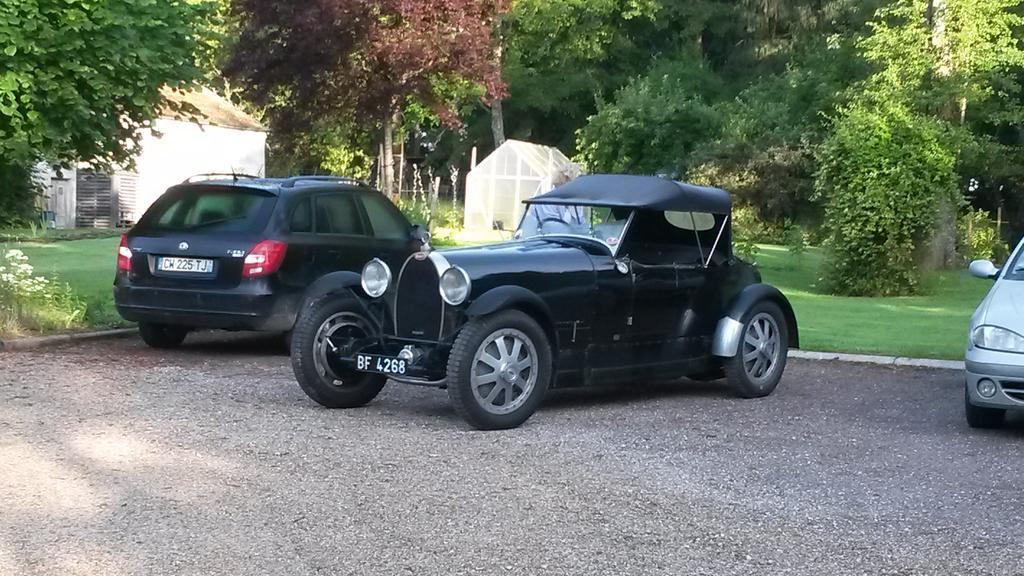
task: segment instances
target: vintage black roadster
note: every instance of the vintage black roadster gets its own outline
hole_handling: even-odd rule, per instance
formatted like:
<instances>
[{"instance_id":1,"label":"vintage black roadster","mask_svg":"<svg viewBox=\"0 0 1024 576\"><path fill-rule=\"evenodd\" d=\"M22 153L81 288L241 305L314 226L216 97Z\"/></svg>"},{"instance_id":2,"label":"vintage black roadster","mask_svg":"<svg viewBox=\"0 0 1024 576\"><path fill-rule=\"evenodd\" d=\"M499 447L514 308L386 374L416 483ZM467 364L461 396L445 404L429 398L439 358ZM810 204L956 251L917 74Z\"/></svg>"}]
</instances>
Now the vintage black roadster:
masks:
<instances>
[{"instance_id":1,"label":"vintage black roadster","mask_svg":"<svg viewBox=\"0 0 1024 576\"><path fill-rule=\"evenodd\" d=\"M343 271L327 276L312 286L294 331L291 362L299 384L312 399L327 407L357 407L373 399L389 379L400 383L445 388L456 411L477 429L502 429L518 426L533 414L550 388L616 382L687 377L699 380L726 378L736 394L747 399L771 394L783 375L788 349L798 347L797 324L791 305L779 290L762 282L757 269L733 256L731 245L731 200L727 192L654 177L591 174L527 201L526 213L512 241L470 248L432 250L427 243L395 272L377 258L366 264L361 275Z\"/></svg>"}]
</instances>

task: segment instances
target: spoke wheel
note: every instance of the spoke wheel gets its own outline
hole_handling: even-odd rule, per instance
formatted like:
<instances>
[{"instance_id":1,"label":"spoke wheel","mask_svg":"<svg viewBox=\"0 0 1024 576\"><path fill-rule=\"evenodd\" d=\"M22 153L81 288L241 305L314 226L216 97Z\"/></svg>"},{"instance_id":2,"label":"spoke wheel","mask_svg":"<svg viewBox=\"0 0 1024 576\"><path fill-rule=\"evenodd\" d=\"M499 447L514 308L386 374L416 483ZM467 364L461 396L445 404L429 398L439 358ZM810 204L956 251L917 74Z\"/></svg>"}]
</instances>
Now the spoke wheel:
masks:
<instances>
[{"instance_id":1,"label":"spoke wheel","mask_svg":"<svg viewBox=\"0 0 1024 576\"><path fill-rule=\"evenodd\" d=\"M340 355L347 355L350 345L354 340L365 337L370 333L365 321L361 316L348 312L338 312L328 317L319 327L313 341L314 354L313 359L316 372L325 383L334 386L341 387L361 379L364 375L353 370L350 366L339 361Z\"/></svg>"},{"instance_id":2,"label":"spoke wheel","mask_svg":"<svg viewBox=\"0 0 1024 576\"><path fill-rule=\"evenodd\" d=\"M525 403L536 383L538 362L536 349L532 341L521 331L514 329L500 329L487 337L478 348L474 357L470 379L473 395L483 410L492 414L507 414L516 410Z\"/></svg>"},{"instance_id":3,"label":"spoke wheel","mask_svg":"<svg viewBox=\"0 0 1024 576\"><path fill-rule=\"evenodd\" d=\"M781 339L779 327L775 320L770 314L762 312L753 317L747 327L742 347L744 371L752 381L760 384L771 378L778 363Z\"/></svg>"},{"instance_id":4,"label":"spoke wheel","mask_svg":"<svg viewBox=\"0 0 1024 576\"><path fill-rule=\"evenodd\" d=\"M727 379L737 395L746 398L756 398L769 395L774 391L782 377L787 360L789 336L785 317L777 304L769 301L762 301L755 305L744 315L742 337L735 356L724 360L723 365Z\"/></svg>"},{"instance_id":5,"label":"spoke wheel","mask_svg":"<svg viewBox=\"0 0 1024 576\"><path fill-rule=\"evenodd\" d=\"M363 309L352 295L340 295L305 303L292 333L291 362L296 379L303 391L313 400L324 406L332 408L352 408L364 405L376 397L387 381L385 376L358 372L350 361L355 351L351 349L354 340L374 335L376 331L363 314Z\"/></svg>"},{"instance_id":6,"label":"spoke wheel","mask_svg":"<svg viewBox=\"0 0 1024 576\"><path fill-rule=\"evenodd\" d=\"M519 310L507 310L472 319L460 330L449 355L447 374L447 391L454 408L469 424L478 429L491 430L514 428L526 421L540 406L552 380L554 354L545 331L531 316Z\"/></svg>"}]
</instances>

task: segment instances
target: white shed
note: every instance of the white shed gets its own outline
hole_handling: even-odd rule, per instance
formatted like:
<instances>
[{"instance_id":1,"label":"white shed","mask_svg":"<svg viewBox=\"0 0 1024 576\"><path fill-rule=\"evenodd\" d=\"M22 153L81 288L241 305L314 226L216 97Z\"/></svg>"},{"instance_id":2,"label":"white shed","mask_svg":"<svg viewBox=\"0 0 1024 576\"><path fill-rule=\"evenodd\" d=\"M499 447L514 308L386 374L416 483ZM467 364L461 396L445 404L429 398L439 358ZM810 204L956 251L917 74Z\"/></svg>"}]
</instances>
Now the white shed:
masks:
<instances>
[{"instance_id":1,"label":"white shed","mask_svg":"<svg viewBox=\"0 0 1024 576\"><path fill-rule=\"evenodd\" d=\"M492 229L500 225L509 230L517 226L523 213L522 201L551 189L553 176L562 168L572 164L570 160L556 148L515 140L508 140L469 172L466 183L464 224L467 229Z\"/></svg>"},{"instance_id":2,"label":"white shed","mask_svg":"<svg viewBox=\"0 0 1024 576\"><path fill-rule=\"evenodd\" d=\"M266 131L259 122L207 88L184 93L164 90L164 98L189 107L189 114L179 114L166 107L152 125L152 129L143 132L134 171L117 168L110 171L93 171L85 164L62 170L52 170L45 164L39 165L38 176L44 188L45 216L53 227L111 227L128 225L136 221L154 201L170 187L194 175L204 173L233 173L263 176L265 172Z\"/></svg>"}]
</instances>

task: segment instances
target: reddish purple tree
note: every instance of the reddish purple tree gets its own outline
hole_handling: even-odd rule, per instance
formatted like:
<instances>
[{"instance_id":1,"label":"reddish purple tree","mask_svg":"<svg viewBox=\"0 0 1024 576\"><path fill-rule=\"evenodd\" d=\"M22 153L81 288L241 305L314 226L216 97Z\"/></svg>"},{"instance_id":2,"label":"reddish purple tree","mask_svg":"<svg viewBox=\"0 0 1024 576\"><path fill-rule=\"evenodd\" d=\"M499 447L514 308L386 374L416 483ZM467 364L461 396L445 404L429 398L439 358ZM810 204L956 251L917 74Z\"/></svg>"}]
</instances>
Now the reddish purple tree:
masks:
<instances>
[{"instance_id":1,"label":"reddish purple tree","mask_svg":"<svg viewBox=\"0 0 1024 576\"><path fill-rule=\"evenodd\" d=\"M505 10L505 0L308 0L301 2L280 2L276 0L234 0L233 11L241 25L241 33L224 70L256 104L267 107L273 129L287 133L297 133L309 128L314 121L325 119L382 127L385 156L383 160L385 192L394 193L392 138L396 118L405 102L413 98L433 107L445 122L457 124L459 118L436 90L439 79L462 79L483 85L488 99L504 95L498 67L492 57L492 31L498 16Z\"/></svg>"}]
</instances>

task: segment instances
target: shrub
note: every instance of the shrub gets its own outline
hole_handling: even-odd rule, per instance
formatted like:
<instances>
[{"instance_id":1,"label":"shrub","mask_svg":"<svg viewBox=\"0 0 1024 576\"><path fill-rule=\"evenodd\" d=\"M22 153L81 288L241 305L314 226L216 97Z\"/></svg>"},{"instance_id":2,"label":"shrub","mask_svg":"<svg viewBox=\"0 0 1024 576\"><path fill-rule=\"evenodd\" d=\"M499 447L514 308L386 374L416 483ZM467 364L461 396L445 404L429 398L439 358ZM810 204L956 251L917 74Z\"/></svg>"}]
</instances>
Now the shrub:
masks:
<instances>
[{"instance_id":1,"label":"shrub","mask_svg":"<svg viewBox=\"0 0 1024 576\"><path fill-rule=\"evenodd\" d=\"M969 207L959 218L957 225L957 253L963 256L966 261L981 259L1000 261L1004 260L1008 257L1009 248L997 235L996 225L989 212Z\"/></svg>"},{"instance_id":2,"label":"shrub","mask_svg":"<svg viewBox=\"0 0 1024 576\"><path fill-rule=\"evenodd\" d=\"M733 243L733 251L736 256L745 261L752 263L756 263L757 256L760 254L760 248L752 241L743 237L735 236Z\"/></svg>"},{"instance_id":3,"label":"shrub","mask_svg":"<svg viewBox=\"0 0 1024 576\"><path fill-rule=\"evenodd\" d=\"M721 117L703 95L715 83L714 76L699 55L685 51L676 57L655 65L648 75L633 80L618 90L611 101L597 100L597 111L577 133L578 160L592 172L614 172L648 174L682 168L681 163L699 145L712 139L720 130Z\"/></svg>"},{"instance_id":4,"label":"shrub","mask_svg":"<svg viewBox=\"0 0 1024 576\"><path fill-rule=\"evenodd\" d=\"M791 224L785 228L784 237L784 244L789 252L800 259L806 252L807 248L807 238L805 233L801 227L795 224Z\"/></svg>"},{"instance_id":5,"label":"shrub","mask_svg":"<svg viewBox=\"0 0 1024 576\"><path fill-rule=\"evenodd\" d=\"M35 201L40 192L38 183L34 181L31 169L25 166L8 162L0 158L0 228L4 229L29 226L34 223L38 223L35 212Z\"/></svg>"},{"instance_id":6,"label":"shrub","mask_svg":"<svg viewBox=\"0 0 1024 576\"><path fill-rule=\"evenodd\" d=\"M733 207L732 216L733 230L734 236L750 242L772 244L783 244L785 240L785 226L762 219L754 207L746 204L741 204Z\"/></svg>"},{"instance_id":7,"label":"shrub","mask_svg":"<svg viewBox=\"0 0 1024 576\"><path fill-rule=\"evenodd\" d=\"M884 296L912 294L919 288L918 247L924 244L935 224L937 203L943 198L955 201L957 190L955 167L956 156L945 142L945 134L937 122L895 105L879 109L856 105L840 111L831 135L818 150L817 194L826 201L825 225L828 256L824 281L833 293L857 296Z\"/></svg>"},{"instance_id":8,"label":"shrub","mask_svg":"<svg viewBox=\"0 0 1024 576\"><path fill-rule=\"evenodd\" d=\"M81 325L86 313L86 304L74 295L67 284L55 282L42 276L36 276L28 258L19 250L7 250L0 261L0 333L16 334L28 331L49 331L73 328Z\"/></svg>"},{"instance_id":9,"label":"shrub","mask_svg":"<svg viewBox=\"0 0 1024 576\"><path fill-rule=\"evenodd\" d=\"M428 201L405 198L399 198L395 204L411 223L429 226L433 239L432 244L439 245L449 245L454 233L463 227L463 211L458 204L450 202L439 202L435 211L431 214L430 205Z\"/></svg>"}]
</instances>

